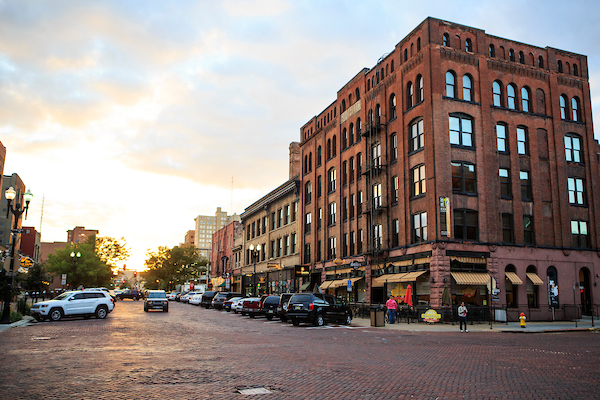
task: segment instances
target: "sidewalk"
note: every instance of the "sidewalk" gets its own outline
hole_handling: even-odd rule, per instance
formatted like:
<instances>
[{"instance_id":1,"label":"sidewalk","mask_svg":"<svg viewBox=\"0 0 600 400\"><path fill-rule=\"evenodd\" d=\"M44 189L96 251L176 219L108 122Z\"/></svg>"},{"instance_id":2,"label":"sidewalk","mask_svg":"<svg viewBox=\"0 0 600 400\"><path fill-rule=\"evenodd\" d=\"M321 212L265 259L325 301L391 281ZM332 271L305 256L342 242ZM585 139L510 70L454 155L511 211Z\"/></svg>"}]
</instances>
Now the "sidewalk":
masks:
<instances>
[{"instance_id":1,"label":"sidewalk","mask_svg":"<svg viewBox=\"0 0 600 400\"><path fill-rule=\"evenodd\" d=\"M591 319L585 319L575 322L568 321L526 322L526 328L521 328L519 322L511 322L507 323L497 322L492 322L491 330L489 322L483 323L473 323L469 322L468 327L469 332L496 332L519 333L571 332L572 331L600 331L600 320L594 319L594 326L592 326ZM387 324L382 327L372 327L374 329L380 329L419 332L460 332L460 330L458 322L453 325L449 323L438 323L432 324L420 322L421 323L407 323L403 321L395 324ZM356 318L352 320L352 326L365 327L371 327L371 323L370 318Z\"/></svg>"},{"instance_id":2,"label":"sidewalk","mask_svg":"<svg viewBox=\"0 0 600 400\"><path fill-rule=\"evenodd\" d=\"M15 327L19 327L26 326L31 322L35 322L34 318L30 316L23 316L23 318L19 321L15 322L11 324L0 324L0 332L2 332L10 328Z\"/></svg>"}]
</instances>

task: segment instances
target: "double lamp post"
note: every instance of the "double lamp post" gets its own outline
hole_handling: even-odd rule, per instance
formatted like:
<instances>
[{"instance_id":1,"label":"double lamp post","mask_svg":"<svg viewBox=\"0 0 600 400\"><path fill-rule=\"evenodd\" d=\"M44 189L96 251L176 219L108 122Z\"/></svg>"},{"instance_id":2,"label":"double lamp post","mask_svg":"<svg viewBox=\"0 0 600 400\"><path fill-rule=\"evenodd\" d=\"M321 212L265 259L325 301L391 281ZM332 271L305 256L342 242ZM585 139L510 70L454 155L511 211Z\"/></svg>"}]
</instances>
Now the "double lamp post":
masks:
<instances>
[{"instance_id":1,"label":"double lamp post","mask_svg":"<svg viewBox=\"0 0 600 400\"><path fill-rule=\"evenodd\" d=\"M12 298L12 292L14 285L14 269L15 257L17 234L21 233L18 227L18 222L22 214L25 213L25 218L26 218L29 205L34 195L28 190L23 194L22 199L24 202L24 208L21 200L17 200L13 207L13 201L18 194L12 186L5 191L5 197L7 201L7 218L9 217L11 212L13 213L14 219L12 231L11 256L9 271L10 278L7 289L5 293L2 319L0 320L0 324L10 324L10 305Z\"/></svg>"},{"instance_id":2,"label":"double lamp post","mask_svg":"<svg viewBox=\"0 0 600 400\"><path fill-rule=\"evenodd\" d=\"M253 260L254 267L253 278L253 296L257 296L256 275L256 262L259 257L261 249L261 245L259 243L255 248L254 244L250 244L249 248L252 260Z\"/></svg>"}]
</instances>

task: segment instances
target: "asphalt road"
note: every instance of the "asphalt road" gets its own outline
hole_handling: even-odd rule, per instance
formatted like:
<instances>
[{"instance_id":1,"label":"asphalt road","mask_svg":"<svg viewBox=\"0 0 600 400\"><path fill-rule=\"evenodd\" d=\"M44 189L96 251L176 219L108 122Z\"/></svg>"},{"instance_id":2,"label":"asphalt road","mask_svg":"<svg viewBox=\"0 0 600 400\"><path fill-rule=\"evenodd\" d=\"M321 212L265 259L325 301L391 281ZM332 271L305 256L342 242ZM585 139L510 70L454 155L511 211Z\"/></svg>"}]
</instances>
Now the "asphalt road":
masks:
<instances>
[{"instance_id":1,"label":"asphalt road","mask_svg":"<svg viewBox=\"0 0 600 400\"><path fill-rule=\"evenodd\" d=\"M0 399L414 399L600 399L600 334L593 332L540 333L527 335L495 332L408 332L366 327L327 326L319 329L304 324L298 327L276 321L272 322L171 302L169 313L155 312L143 313L143 302L121 301L106 320L78 319L38 323L30 326L10 329L0 333Z\"/></svg>"}]
</instances>

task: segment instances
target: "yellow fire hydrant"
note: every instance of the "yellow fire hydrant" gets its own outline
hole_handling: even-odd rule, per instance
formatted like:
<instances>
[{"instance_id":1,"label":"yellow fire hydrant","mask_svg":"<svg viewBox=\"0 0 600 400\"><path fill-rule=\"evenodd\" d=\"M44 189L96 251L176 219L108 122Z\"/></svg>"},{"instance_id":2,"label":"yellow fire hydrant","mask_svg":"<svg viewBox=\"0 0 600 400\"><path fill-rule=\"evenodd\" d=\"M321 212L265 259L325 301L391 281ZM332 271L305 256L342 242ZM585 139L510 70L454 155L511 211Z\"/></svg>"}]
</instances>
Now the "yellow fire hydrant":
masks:
<instances>
[{"instance_id":1,"label":"yellow fire hydrant","mask_svg":"<svg viewBox=\"0 0 600 400\"><path fill-rule=\"evenodd\" d=\"M526 328L526 322L525 324L526 318L525 313L521 312L519 317L520 321L520 327L522 328Z\"/></svg>"}]
</instances>

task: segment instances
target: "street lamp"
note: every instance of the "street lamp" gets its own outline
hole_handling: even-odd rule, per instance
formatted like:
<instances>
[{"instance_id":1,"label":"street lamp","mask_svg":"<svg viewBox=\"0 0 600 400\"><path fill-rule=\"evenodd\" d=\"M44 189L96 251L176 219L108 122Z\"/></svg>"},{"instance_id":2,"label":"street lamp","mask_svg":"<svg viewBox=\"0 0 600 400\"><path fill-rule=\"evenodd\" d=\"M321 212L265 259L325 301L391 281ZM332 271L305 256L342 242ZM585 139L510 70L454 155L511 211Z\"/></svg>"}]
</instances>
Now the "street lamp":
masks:
<instances>
[{"instance_id":1,"label":"street lamp","mask_svg":"<svg viewBox=\"0 0 600 400\"><path fill-rule=\"evenodd\" d=\"M253 295L255 296L257 295L256 286L256 261L259 256L261 248L261 246L259 243L256 247L256 250L254 244L251 244L249 247L251 253L251 257L253 261L254 265L253 282Z\"/></svg>"},{"instance_id":2,"label":"street lamp","mask_svg":"<svg viewBox=\"0 0 600 400\"><path fill-rule=\"evenodd\" d=\"M0 324L10 324L10 303L12 299L12 291L14 284L14 272L15 250L17 234L20 233L18 226L18 222L22 214L25 213L25 219L27 215L28 208L33 196L29 189L23 195L22 199L25 205L24 208L18 201L13 207L12 202L16 197L17 193L11 185L5 192L5 197L7 201L7 219L12 211L14 218L12 233L11 258L9 272L11 277L10 279L10 283L5 294L3 314Z\"/></svg>"},{"instance_id":3,"label":"street lamp","mask_svg":"<svg viewBox=\"0 0 600 400\"><path fill-rule=\"evenodd\" d=\"M70 255L73 265L73 270L72 279L71 281L73 285L72 284L71 290L74 290L74 281L76 270L76 264L79 259L80 259L81 255L81 253L80 252L74 253L76 252L71 252Z\"/></svg>"}]
</instances>

